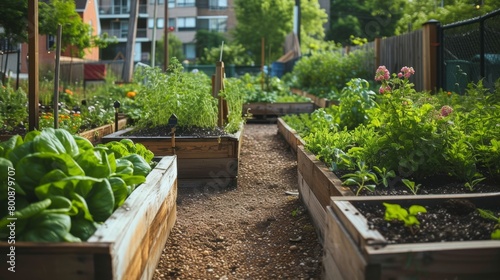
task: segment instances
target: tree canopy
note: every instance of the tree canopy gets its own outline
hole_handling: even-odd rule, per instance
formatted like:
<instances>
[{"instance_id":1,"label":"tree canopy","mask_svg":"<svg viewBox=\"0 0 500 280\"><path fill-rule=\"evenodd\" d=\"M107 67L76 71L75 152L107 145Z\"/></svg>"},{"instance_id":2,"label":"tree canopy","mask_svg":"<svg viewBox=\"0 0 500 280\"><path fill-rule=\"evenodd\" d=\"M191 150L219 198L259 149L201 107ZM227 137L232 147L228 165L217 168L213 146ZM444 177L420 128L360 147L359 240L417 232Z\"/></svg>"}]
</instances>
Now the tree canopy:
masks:
<instances>
[{"instance_id":1,"label":"tree canopy","mask_svg":"<svg viewBox=\"0 0 500 280\"><path fill-rule=\"evenodd\" d=\"M84 23L76 11L75 0L50 0L48 1L39 1L38 10L39 34L49 34L56 35L59 23L62 27L62 36L61 40L63 49L72 46L76 47L78 57L84 57L86 48L97 46L104 46L113 41L108 39L107 34L96 36L91 35L92 27L88 24ZM2 13L0 20L0 25L4 27L5 37L10 39L12 43L18 43L27 42L28 36L28 0L0 0L0 9Z\"/></svg>"}]
</instances>

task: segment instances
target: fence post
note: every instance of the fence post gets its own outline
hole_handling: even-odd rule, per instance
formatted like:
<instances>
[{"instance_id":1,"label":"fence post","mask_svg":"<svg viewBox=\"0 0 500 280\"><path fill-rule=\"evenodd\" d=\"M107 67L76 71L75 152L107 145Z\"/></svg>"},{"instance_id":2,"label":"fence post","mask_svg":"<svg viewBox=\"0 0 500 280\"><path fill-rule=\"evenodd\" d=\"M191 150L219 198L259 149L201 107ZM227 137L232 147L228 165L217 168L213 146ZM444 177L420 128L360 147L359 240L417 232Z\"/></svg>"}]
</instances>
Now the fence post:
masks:
<instances>
[{"instance_id":1,"label":"fence post","mask_svg":"<svg viewBox=\"0 0 500 280\"><path fill-rule=\"evenodd\" d=\"M381 38L378 37L374 39L374 49L375 63L375 67L376 67L380 66L380 62L381 42Z\"/></svg>"},{"instance_id":2,"label":"fence post","mask_svg":"<svg viewBox=\"0 0 500 280\"><path fill-rule=\"evenodd\" d=\"M437 90L437 77L438 63L437 58L439 42L438 37L438 28L439 22L435 20L430 20L423 24L422 41L422 50L423 68L420 72L422 73L423 77L423 90L429 91L433 91Z\"/></svg>"}]
</instances>

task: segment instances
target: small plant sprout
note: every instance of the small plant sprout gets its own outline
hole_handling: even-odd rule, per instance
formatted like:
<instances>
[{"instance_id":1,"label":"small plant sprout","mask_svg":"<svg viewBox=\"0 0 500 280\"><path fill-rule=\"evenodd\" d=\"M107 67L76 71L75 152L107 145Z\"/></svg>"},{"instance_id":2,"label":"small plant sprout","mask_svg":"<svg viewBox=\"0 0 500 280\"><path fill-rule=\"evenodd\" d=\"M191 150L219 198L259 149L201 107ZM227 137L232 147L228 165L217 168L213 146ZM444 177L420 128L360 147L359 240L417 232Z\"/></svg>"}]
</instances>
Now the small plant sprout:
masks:
<instances>
[{"instance_id":1,"label":"small plant sprout","mask_svg":"<svg viewBox=\"0 0 500 280\"><path fill-rule=\"evenodd\" d=\"M345 185L357 185L358 189L355 196L358 196L361 190L365 189L372 192L375 190L376 186L375 184L365 184L371 182L377 183L378 181L377 175L369 170L366 164L362 161L357 163L358 170L353 173L346 174L341 178L349 178L342 183Z\"/></svg>"},{"instance_id":2,"label":"small plant sprout","mask_svg":"<svg viewBox=\"0 0 500 280\"><path fill-rule=\"evenodd\" d=\"M472 192L477 184L482 181L486 179L485 177L479 177L481 178L471 179L463 185L467 188ZM476 175L475 177L477 177Z\"/></svg>"},{"instance_id":3,"label":"small plant sprout","mask_svg":"<svg viewBox=\"0 0 500 280\"><path fill-rule=\"evenodd\" d=\"M409 229L414 235L418 229L420 222L417 218L418 213L427 213L426 207L418 205L414 205L410 206L408 210L402 207L398 204L384 203L383 204L386 208L384 216L385 221L399 221L404 222L404 225L409 228Z\"/></svg>"},{"instance_id":4,"label":"small plant sprout","mask_svg":"<svg viewBox=\"0 0 500 280\"><path fill-rule=\"evenodd\" d=\"M407 179L402 179L402 181L407 188L415 195L416 195L421 185L422 184L415 184L415 182Z\"/></svg>"},{"instance_id":5,"label":"small plant sprout","mask_svg":"<svg viewBox=\"0 0 500 280\"><path fill-rule=\"evenodd\" d=\"M491 234L491 239L496 240L500 240L500 217L497 217L492 211L483 209L477 208L478 213L479 211L480 216L486 219L492 220L498 223L495 225L494 230Z\"/></svg>"},{"instance_id":6,"label":"small plant sprout","mask_svg":"<svg viewBox=\"0 0 500 280\"><path fill-rule=\"evenodd\" d=\"M373 166L373 169L377 172L381 179L383 185L387 188L389 185L389 178L395 178L396 176L395 172L393 170L387 171L385 167L382 168L382 169L376 166Z\"/></svg>"}]
</instances>

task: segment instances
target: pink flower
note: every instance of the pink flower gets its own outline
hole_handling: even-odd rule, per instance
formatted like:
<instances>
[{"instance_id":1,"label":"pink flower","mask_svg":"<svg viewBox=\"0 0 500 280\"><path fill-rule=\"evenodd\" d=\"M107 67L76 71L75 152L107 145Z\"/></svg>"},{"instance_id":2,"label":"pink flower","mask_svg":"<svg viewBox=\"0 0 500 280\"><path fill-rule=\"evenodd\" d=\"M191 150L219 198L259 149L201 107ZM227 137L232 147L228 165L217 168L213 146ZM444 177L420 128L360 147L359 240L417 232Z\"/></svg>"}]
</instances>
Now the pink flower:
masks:
<instances>
[{"instance_id":1,"label":"pink flower","mask_svg":"<svg viewBox=\"0 0 500 280\"><path fill-rule=\"evenodd\" d=\"M398 77L402 78L400 77L404 76L407 79L416 72L414 71L413 67L409 67L405 66L401 69L401 71L402 72L398 73Z\"/></svg>"},{"instance_id":2,"label":"pink flower","mask_svg":"<svg viewBox=\"0 0 500 280\"><path fill-rule=\"evenodd\" d=\"M404 75L400 72L399 74L398 72L398 78L402 78L403 76Z\"/></svg>"},{"instance_id":3,"label":"pink flower","mask_svg":"<svg viewBox=\"0 0 500 280\"><path fill-rule=\"evenodd\" d=\"M385 66L379 66L377 70L376 71L375 80L378 81L389 80L390 78L390 73Z\"/></svg>"},{"instance_id":4,"label":"pink flower","mask_svg":"<svg viewBox=\"0 0 500 280\"><path fill-rule=\"evenodd\" d=\"M379 89L379 93L382 94L391 92L391 87L389 86L381 86Z\"/></svg>"},{"instance_id":5,"label":"pink flower","mask_svg":"<svg viewBox=\"0 0 500 280\"><path fill-rule=\"evenodd\" d=\"M445 105L441 108L440 113L440 115L444 117L445 117L452 113L453 111L452 107L448 106L449 105Z\"/></svg>"}]
</instances>

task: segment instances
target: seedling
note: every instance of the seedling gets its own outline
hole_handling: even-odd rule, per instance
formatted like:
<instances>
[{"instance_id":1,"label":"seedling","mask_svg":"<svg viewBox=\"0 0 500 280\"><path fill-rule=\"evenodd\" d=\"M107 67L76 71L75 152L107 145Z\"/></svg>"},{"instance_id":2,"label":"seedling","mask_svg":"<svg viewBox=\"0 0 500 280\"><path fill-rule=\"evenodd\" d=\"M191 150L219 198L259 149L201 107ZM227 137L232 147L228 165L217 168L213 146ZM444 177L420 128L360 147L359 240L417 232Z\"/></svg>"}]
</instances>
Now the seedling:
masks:
<instances>
[{"instance_id":1,"label":"seedling","mask_svg":"<svg viewBox=\"0 0 500 280\"><path fill-rule=\"evenodd\" d=\"M356 185L359 187L356 193L357 197L362 189L366 189L372 192L375 190L376 186L375 184L365 184L369 182L374 182L374 183L378 182L377 175L369 170L363 161L357 163L358 170L353 173L346 174L341 178L349 178L342 183L345 185Z\"/></svg>"},{"instance_id":2,"label":"seedling","mask_svg":"<svg viewBox=\"0 0 500 280\"><path fill-rule=\"evenodd\" d=\"M494 230L491 234L491 239L496 240L500 240L500 217L495 216L495 215L492 211L483 209L477 208L478 211L481 216L482 217L486 219L492 220L496 222L498 222L497 223L494 228Z\"/></svg>"},{"instance_id":3,"label":"seedling","mask_svg":"<svg viewBox=\"0 0 500 280\"><path fill-rule=\"evenodd\" d=\"M467 182L466 182L464 186L468 188L471 191L473 191L476 185L480 182L486 179L485 177L481 177L481 178L474 179Z\"/></svg>"},{"instance_id":4,"label":"seedling","mask_svg":"<svg viewBox=\"0 0 500 280\"><path fill-rule=\"evenodd\" d=\"M376 166L373 166L373 169L377 172L381 179L383 185L387 188L389 184L389 178L395 178L396 175L394 171L393 170L387 171L385 167L382 168L382 169Z\"/></svg>"},{"instance_id":5,"label":"seedling","mask_svg":"<svg viewBox=\"0 0 500 280\"><path fill-rule=\"evenodd\" d=\"M387 221L395 221L393 220L404 222L404 225L409 228L414 235L420 224L420 222L417 218L418 213L427 213L426 207L418 205L414 205L410 206L408 210L402 207L398 204L384 203L382 204L386 207L386 211L383 218Z\"/></svg>"},{"instance_id":6,"label":"seedling","mask_svg":"<svg viewBox=\"0 0 500 280\"><path fill-rule=\"evenodd\" d=\"M402 181L409 190L415 195L416 195L421 185L422 184L419 184L415 185L415 182L407 179L402 179Z\"/></svg>"}]
</instances>

